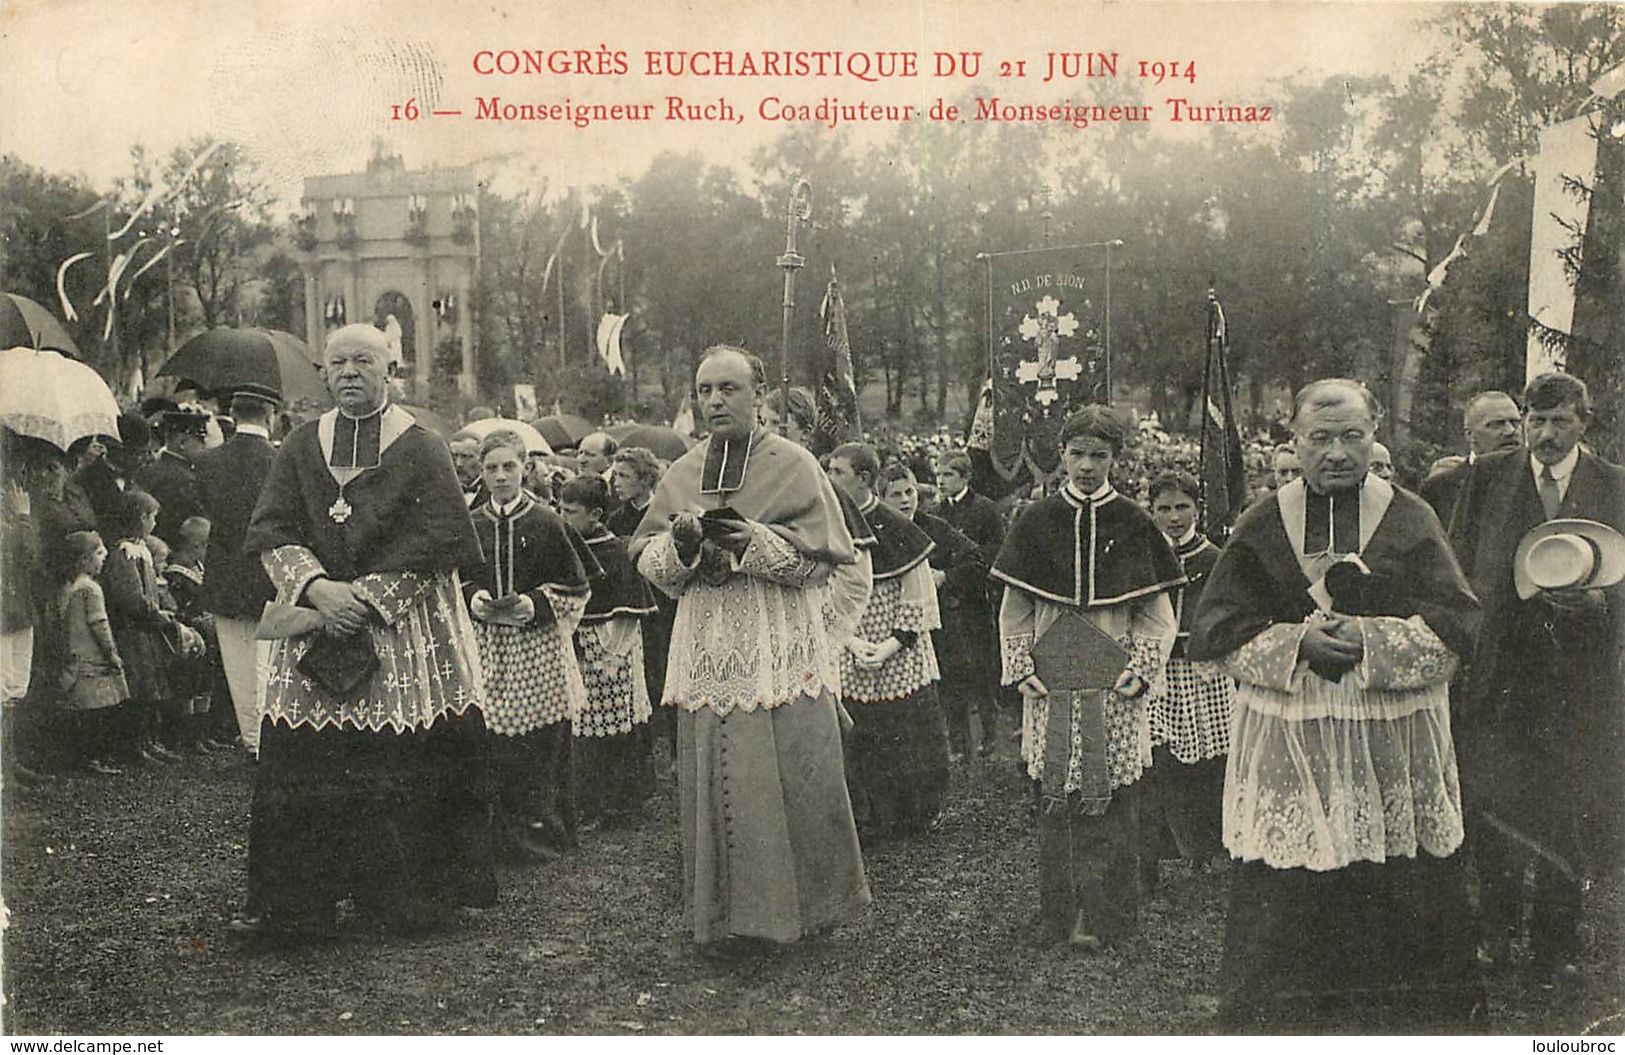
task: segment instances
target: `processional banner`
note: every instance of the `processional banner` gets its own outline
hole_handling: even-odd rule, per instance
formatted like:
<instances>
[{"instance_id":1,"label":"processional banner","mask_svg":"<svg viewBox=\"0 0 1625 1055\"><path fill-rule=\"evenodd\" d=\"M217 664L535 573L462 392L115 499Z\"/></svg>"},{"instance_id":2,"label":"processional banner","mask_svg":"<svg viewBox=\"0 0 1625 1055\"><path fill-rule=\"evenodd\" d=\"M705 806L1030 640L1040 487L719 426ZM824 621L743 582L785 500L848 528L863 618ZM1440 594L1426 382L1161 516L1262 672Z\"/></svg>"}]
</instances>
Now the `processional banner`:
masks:
<instances>
[{"instance_id":1,"label":"processional banner","mask_svg":"<svg viewBox=\"0 0 1625 1055\"><path fill-rule=\"evenodd\" d=\"M989 374L992 384L993 427L988 450L995 469L1008 480L1027 465L1038 475L1052 473L1058 464L1057 440L1061 424L1072 409L1090 402L1107 402L1107 369L1104 339L1105 315L1105 258L1098 247L1066 247L986 255L988 268Z\"/></svg>"}]
</instances>

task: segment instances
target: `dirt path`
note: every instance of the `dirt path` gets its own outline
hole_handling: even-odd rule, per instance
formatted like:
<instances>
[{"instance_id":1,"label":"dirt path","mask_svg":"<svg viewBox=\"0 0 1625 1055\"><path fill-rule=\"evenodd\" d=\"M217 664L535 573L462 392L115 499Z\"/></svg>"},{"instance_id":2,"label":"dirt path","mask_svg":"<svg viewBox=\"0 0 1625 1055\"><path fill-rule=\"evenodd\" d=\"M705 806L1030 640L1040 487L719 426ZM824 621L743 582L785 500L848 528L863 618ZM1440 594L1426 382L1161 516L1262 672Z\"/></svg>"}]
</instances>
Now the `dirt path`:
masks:
<instances>
[{"instance_id":1,"label":"dirt path","mask_svg":"<svg viewBox=\"0 0 1625 1055\"><path fill-rule=\"evenodd\" d=\"M221 754L166 770L111 778L59 777L46 787L4 794L3 890L11 921L4 940L5 1030L10 1034L890 1033L1184 1033L1201 1031L1211 1011L1222 940L1224 880L1164 862L1162 891L1149 903L1137 943L1093 958L1029 950L1017 936L1034 907L1035 856L1020 783L1010 759L955 768L950 821L932 838L875 847L866 855L876 904L861 919L815 941L735 964L697 957L680 928L678 855L671 825L672 788L665 784L637 827L590 833L578 853L553 863L504 871L502 903L438 938L404 942L356 932L329 946L282 952L248 950L230 937L225 924L240 906L246 867L248 773L242 761ZM1494 988L1497 1029L1508 1032L1573 1032L1587 1015L1575 1001L1506 980Z\"/></svg>"}]
</instances>

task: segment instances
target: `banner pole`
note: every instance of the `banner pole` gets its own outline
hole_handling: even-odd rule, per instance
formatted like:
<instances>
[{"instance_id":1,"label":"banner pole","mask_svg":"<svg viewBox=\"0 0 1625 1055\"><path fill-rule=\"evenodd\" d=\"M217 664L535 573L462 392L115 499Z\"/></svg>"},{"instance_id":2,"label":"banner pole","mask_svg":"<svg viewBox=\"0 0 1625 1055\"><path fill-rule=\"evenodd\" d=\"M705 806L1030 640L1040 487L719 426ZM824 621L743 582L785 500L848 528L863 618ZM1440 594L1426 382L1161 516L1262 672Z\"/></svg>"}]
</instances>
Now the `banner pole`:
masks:
<instances>
[{"instance_id":1,"label":"banner pole","mask_svg":"<svg viewBox=\"0 0 1625 1055\"><path fill-rule=\"evenodd\" d=\"M805 258L797 252L796 239L798 224L809 221L812 207L812 190L810 182L806 178L798 177L792 187L787 209L785 252L777 258L776 263L784 272L782 329L780 355L781 431L788 435L788 420L790 416L790 345L794 303L796 273L805 263Z\"/></svg>"}]
</instances>

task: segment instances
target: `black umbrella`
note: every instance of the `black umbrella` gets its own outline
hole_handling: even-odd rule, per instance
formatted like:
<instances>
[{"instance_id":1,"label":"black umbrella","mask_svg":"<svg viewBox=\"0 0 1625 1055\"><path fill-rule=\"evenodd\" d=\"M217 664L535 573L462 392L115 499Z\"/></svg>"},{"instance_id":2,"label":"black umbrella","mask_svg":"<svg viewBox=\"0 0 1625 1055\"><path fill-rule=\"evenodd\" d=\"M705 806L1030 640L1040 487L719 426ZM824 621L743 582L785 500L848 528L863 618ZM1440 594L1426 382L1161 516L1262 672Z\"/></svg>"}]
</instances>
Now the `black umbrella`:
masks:
<instances>
[{"instance_id":1,"label":"black umbrella","mask_svg":"<svg viewBox=\"0 0 1625 1055\"><path fill-rule=\"evenodd\" d=\"M246 389L277 394L285 404L303 400L327 406L332 401L318 366L317 356L299 337L280 331L261 329L218 328L201 333L184 343L157 371L157 375L188 379L205 389L217 391Z\"/></svg>"},{"instance_id":2,"label":"black umbrella","mask_svg":"<svg viewBox=\"0 0 1625 1055\"><path fill-rule=\"evenodd\" d=\"M580 440L595 430L593 425L579 416L566 413L537 418L529 423L556 449L574 448Z\"/></svg>"},{"instance_id":3,"label":"black umbrella","mask_svg":"<svg viewBox=\"0 0 1625 1055\"><path fill-rule=\"evenodd\" d=\"M673 461L682 456L691 447L691 442L671 428L657 425L636 425L617 438L620 446L624 448L641 447L649 450L658 457L667 461Z\"/></svg>"},{"instance_id":4,"label":"black umbrella","mask_svg":"<svg viewBox=\"0 0 1625 1055\"><path fill-rule=\"evenodd\" d=\"M456 430L440 415L435 412L423 407L399 404L402 408L412 415L418 424L428 431L444 439L449 438Z\"/></svg>"},{"instance_id":5,"label":"black umbrella","mask_svg":"<svg viewBox=\"0 0 1625 1055\"><path fill-rule=\"evenodd\" d=\"M53 350L77 359L82 357L74 342L61 322L46 309L35 301L17 294L5 293L0 295L0 348L25 347L37 350Z\"/></svg>"}]
</instances>

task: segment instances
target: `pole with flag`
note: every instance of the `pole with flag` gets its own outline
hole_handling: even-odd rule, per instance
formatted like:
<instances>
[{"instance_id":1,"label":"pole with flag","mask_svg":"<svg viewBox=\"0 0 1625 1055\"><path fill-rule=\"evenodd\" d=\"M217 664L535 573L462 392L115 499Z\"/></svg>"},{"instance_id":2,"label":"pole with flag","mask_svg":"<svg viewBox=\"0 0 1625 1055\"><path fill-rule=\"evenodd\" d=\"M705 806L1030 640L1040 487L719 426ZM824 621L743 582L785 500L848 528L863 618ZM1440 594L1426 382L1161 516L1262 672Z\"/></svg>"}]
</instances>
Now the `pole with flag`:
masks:
<instances>
[{"instance_id":1,"label":"pole with flag","mask_svg":"<svg viewBox=\"0 0 1625 1055\"><path fill-rule=\"evenodd\" d=\"M1228 361L1228 336L1225 315L1212 285L1207 291L1207 318L1200 459L1202 523L1204 534L1221 543L1246 501L1246 480L1240 435L1233 411Z\"/></svg>"},{"instance_id":2,"label":"pole with flag","mask_svg":"<svg viewBox=\"0 0 1625 1055\"><path fill-rule=\"evenodd\" d=\"M844 302L832 264L831 277L820 310L824 335L823 361L818 374L814 435L810 438L810 447L814 454L822 456L841 444L861 438L855 378Z\"/></svg>"}]
</instances>

